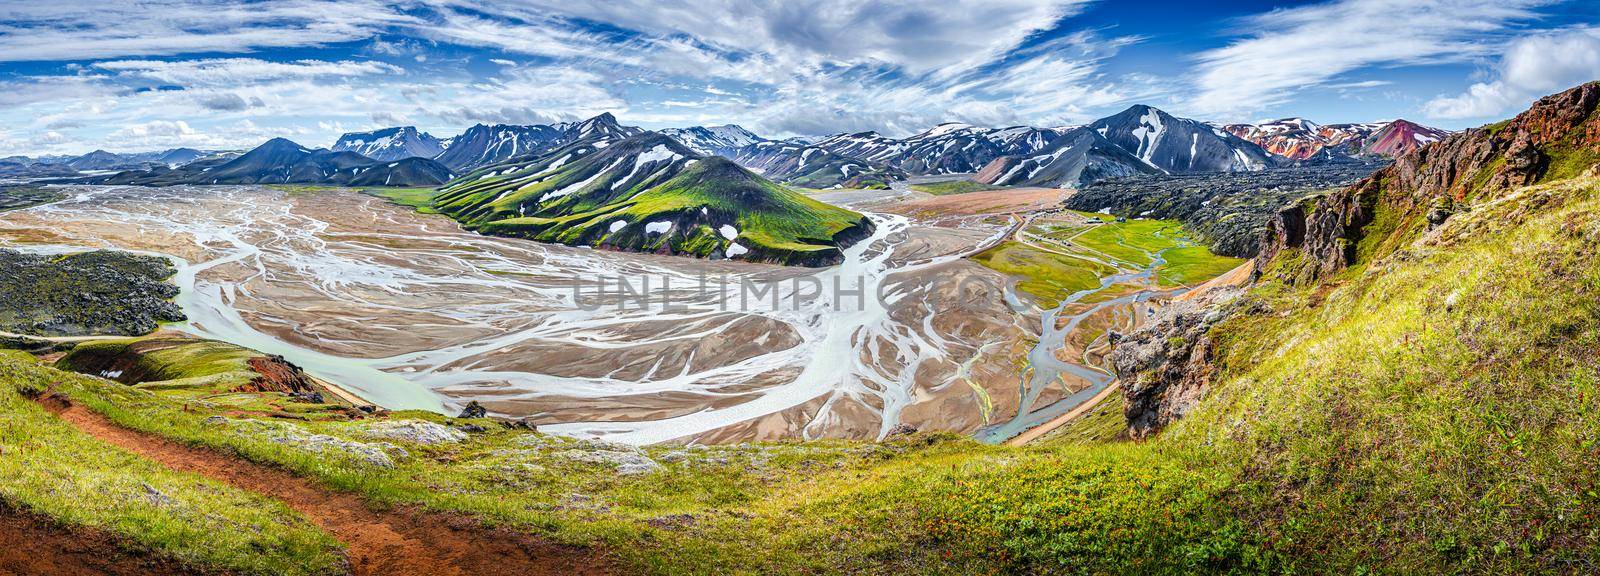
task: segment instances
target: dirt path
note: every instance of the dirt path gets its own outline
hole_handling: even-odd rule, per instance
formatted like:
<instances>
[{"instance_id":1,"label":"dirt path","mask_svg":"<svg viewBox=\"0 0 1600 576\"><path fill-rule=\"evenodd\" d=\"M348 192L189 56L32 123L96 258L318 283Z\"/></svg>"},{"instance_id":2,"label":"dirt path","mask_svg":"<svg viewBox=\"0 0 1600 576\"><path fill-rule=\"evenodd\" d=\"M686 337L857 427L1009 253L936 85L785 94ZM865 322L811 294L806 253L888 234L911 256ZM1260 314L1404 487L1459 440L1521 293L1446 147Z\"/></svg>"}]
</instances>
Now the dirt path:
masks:
<instances>
[{"instance_id":1,"label":"dirt path","mask_svg":"<svg viewBox=\"0 0 1600 576\"><path fill-rule=\"evenodd\" d=\"M406 509L376 511L355 495L329 491L285 471L123 428L85 407L70 404L55 394L42 400L51 411L96 438L151 459L175 470L195 473L282 501L346 544L353 574L386 576L585 575L610 573L603 560L594 552L550 544L522 534L484 528L476 520Z\"/></svg>"},{"instance_id":2,"label":"dirt path","mask_svg":"<svg viewBox=\"0 0 1600 576\"><path fill-rule=\"evenodd\" d=\"M1021 446L1033 441L1091 411L1114 393L1120 391L1120 386L1114 382L1100 392L1067 412L1045 423L1029 429L1003 443L1009 446Z\"/></svg>"},{"instance_id":3,"label":"dirt path","mask_svg":"<svg viewBox=\"0 0 1600 576\"><path fill-rule=\"evenodd\" d=\"M0 505L0 576L100 576L187 575L200 573L187 570L169 560L153 556L126 552L114 537L92 530L64 529L37 515Z\"/></svg>"}]
</instances>

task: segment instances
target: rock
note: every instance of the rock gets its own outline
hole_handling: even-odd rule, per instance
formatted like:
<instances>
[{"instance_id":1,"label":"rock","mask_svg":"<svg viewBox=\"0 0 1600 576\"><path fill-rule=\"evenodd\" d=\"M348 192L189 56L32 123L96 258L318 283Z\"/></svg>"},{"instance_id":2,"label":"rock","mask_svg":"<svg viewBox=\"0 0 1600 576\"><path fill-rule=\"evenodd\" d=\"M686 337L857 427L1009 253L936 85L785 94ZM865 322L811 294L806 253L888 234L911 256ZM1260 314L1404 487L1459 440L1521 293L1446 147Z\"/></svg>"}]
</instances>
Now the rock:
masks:
<instances>
[{"instance_id":1,"label":"rock","mask_svg":"<svg viewBox=\"0 0 1600 576\"><path fill-rule=\"evenodd\" d=\"M885 438L915 434L918 430L917 428L908 424L902 423L895 426L888 431Z\"/></svg>"},{"instance_id":2,"label":"rock","mask_svg":"<svg viewBox=\"0 0 1600 576\"><path fill-rule=\"evenodd\" d=\"M1120 379L1125 402L1124 415L1129 427L1129 434L1136 439L1148 437L1191 411L1203 398L1214 370L1210 362L1212 347L1209 332L1211 326L1228 316L1213 307L1225 307L1235 301L1241 292L1239 288L1224 288L1213 291L1203 298L1175 302L1159 313L1149 324L1121 338L1109 357Z\"/></svg>"},{"instance_id":3,"label":"rock","mask_svg":"<svg viewBox=\"0 0 1600 576\"><path fill-rule=\"evenodd\" d=\"M419 444L430 445L462 442L468 438L466 433L449 427L429 422L416 420L405 420L401 421L378 421L367 425L362 432L369 436L414 442Z\"/></svg>"},{"instance_id":4,"label":"rock","mask_svg":"<svg viewBox=\"0 0 1600 576\"><path fill-rule=\"evenodd\" d=\"M485 418L487 415L487 410L478 401L469 401L457 418L470 419Z\"/></svg>"},{"instance_id":5,"label":"rock","mask_svg":"<svg viewBox=\"0 0 1600 576\"><path fill-rule=\"evenodd\" d=\"M478 433L479 434L487 432L487 428L476 424L457 425L456 428L457 429L470 434Z\"/></svg>"},{"instance_id":6,"label":"rock","mask_svg":"<svg viewBox=\"0 0 1600 576\"><path fill-rule=\"evenodd\" d=\"M393 468L394 462L390 455L391 451L403 456L409 456L404 450L386 443L370 444L347 440L329 435L310 433L300 427L286 423L255 420L245 420L235 421L223 419L226 423L239 428L252 429L270 441L314 453L327 453L331 451L345 454L371 465L386 468Z\"/></svg>"},{"instance_id":7,"label":"rock","mask_svg":"<svg viewBox=\"0 0 1600 576\"><path fill-rule=\"evenodd\" d=\"M636 475L652 473L663 469L660 464L641 453L636 451L598 450L570 449L553 453L553 457L565 459L570 461L613 466L619 475Z\"/></svg>"},{"instance_id":8,"label":"rock","mask_svg":"<svg viewBox=\"0 0 1600 576\"><path fill-rule=\"evenodd\" d=\"M141 483L140 486L144 492L145 499L155 506L165 508L173 505L174 500L156 488L147 483Z\"/></svg>"},{"instance_id":9,"label":"rock","mask_svg":"<svg viewBox=\"0 0 1600 576\"><path fill-rule=\"evenodd\" d=\"M223 416L217 415L205 418L201 423L211 426L223 426L228 425L229 419Z\"/></svg>"}]
</instances>

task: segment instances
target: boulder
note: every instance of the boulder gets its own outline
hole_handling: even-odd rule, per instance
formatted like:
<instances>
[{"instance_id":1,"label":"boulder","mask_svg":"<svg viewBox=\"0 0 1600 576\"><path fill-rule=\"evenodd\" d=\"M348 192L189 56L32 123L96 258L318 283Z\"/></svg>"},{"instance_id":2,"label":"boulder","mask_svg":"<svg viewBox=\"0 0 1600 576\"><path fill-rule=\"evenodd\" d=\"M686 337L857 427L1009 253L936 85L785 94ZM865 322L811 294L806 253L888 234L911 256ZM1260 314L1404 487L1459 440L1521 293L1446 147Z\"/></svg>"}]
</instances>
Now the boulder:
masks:
<instances>
[{"instance_id":1,"label":"boulder","mask_svg":"<svg viewBox=\"0 0 1600 576\"><path fill-rule=\"evenodd\" d=\"M366 425L362 432L368 436L405 441L426 445L432 445L462 442L469 437L466 433L443 425L417 420L402 420L400 421L379 421Z\"/></svg>"}]
</instances>

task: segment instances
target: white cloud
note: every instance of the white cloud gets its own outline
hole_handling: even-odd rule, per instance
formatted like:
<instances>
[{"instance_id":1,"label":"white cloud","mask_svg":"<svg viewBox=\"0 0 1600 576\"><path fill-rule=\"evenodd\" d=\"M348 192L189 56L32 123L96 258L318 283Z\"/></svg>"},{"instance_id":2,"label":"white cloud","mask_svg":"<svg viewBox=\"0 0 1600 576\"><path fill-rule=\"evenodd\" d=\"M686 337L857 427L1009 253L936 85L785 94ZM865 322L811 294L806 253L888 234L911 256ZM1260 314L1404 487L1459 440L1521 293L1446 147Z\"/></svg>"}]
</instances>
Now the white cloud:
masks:
<instances>
[{"instance_id":1,"label":"white cloud","mask_svg":"<svg viewBox=\"0 0 1600 576\"><path fill-rule=\"evenodd\" d=\"M279 62L250 58L212 59L168 61L142 60L121 60L94 63L92 67L115 72L121 75L146 78L174 84L190 86L220 86L229 87L244 84L299 79L334 77L352 77L385 74L401 74L405 71L397 66L375 61L334 61L304 60L288 62Z\"/></svg>"},{"instance_id":2,"label":"white cloud","mask_svg":"<svg viewBox=\"0 0 1600 576\"><path fill-rule=\"evenodd\" d=\"M272 2L246 2L228 0L200 3L177 0L150 0L138 2L112 2L77 0L0 3L0 61L69 60L208 52L242 52L261 48L318 45L366 38L388 26L420 24L416 18L389 4L372 0L276 0Z\"/></svg>"},{"instance_id":3,"label":"white cloud","mask_svg":"<svg viewBox=\"0 0 1600 576\"><path fill-rule=\"evenodd\" d=\"M1485 41L1537 16L1531 9L1549 2L1541 0L1449 0L1424 2L1408 0L1341 0L1308 6L1275 10L1245 19L1240 28L1249 31L1245 38L1199 55L1199 72L1195 80L1196 94L1187 105L1194 113L1238 116L1285 103L1302 90L1336 82L1341 75L1367 67L1463 62L1485 54L1491 44Z\"/></svg>"},{"instance_id":4,"label":"white cloud","mask_svg":"<svg viewBox=\"0 0 1600 576\"><path fill-rule=\"evenodd\" d=\"M1524 108L1536 98L1588 81L1600 79L1600 28L1568 30L1519 39L1508 45L1495 68L1493 81L1473 83L1463 94L1437 97L1424 104L1423 111L1429 118L1448 119L1489 118L1501 116Z\"/></svg>"}]
</instances>

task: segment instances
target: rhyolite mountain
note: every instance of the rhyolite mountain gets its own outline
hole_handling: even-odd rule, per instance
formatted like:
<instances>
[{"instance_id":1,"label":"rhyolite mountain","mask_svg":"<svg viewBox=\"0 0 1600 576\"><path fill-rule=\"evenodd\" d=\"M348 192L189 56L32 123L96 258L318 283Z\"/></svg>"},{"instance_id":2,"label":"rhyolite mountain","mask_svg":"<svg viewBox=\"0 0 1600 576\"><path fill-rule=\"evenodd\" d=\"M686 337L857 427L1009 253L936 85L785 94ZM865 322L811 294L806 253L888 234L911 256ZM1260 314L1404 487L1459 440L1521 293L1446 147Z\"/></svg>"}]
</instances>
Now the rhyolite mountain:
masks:
<instances>
[{"instance_id":1,"label":"rhyolite mountain","mask_svg":"<svg viewBox=\"0 0 1600 576\"><path fill-rule=\"evenodd\" d=\"M283 138L275 138L237 157L219 156L195 161L176 168L164 166L81 180L87 183L163 186L181 184L293 184L403 186L436 186L449 180L454 175L448 168L430 159L410 158L388 162L379 161L351 152L337 152L324 149L310 149Z\"/></svg>"},{"instance_id":2,"label":"rhyolite mountain","mask_svg":"<svg viewBox=\"0 0 1600 576\"><path fill-rule=\"evenodd\" d=\"M1421 125L1401 119L1388 123L1365 138L1362 144L1362 153L1389 156L1397 156L1408 153L1428 144L1434 143L1448 136L1449 132Z\"/></svg>"},{"instance_id":3,"label":"rhyolite mountain","mask_svg":"<svg viewBox=\"0 0 1600 576\"><path fill-rule=\"evenodd\" d=\"M729 124L718 126L697 126L686 128L669 128L658 131L677 140L690 149L702 155L719 155L732 159L742 147L769 141L738 125Z\"/></svg>"},{"instance_id":4,"label":"rhyolite mountain","mask_svg":"<svg viewBox=\"0 0 1600 576\"><path fill-rule=\"evenodd\" d=\"M908 177L903 171L861 159L835 154L819 146L780 141L764 141L741 147L731 158L737 163L775 181L806 188L886 189L891 183Z\"/></svg>"},{"instance_id":5,"label":"rhyolite mountain","mask_svg":"<svg viewBox=\"0 0 1600 576\"><path fill-rule=\"evenodd\" d=\"M481 233L600 248L824 267L843 260L843 248L870 235L874 225L863 215L817 201L784 187L719 156L702 156L669 136L647 131L618 141L594 130L584 136L539 155L484 167L460 177L441 188L431 202L434 209Z\"/></svg>"},{"instance_id":6,"label":"rhyolite mountain","mask_svg":"<svg viewBox=\"0 0 1600 576\"><path fill-rule=\"evenodd\" d=\"M401 126L365 132L347 133L341 136L331 149L336 152L345 151L353 152L377 160L390 161L414 157L433 158L444 152L445 147L440 140L425 132L421 132L412 126Z\"/></svg>"},{"instance_id":7,"label":"rhyolite mountain","mask_svg":"<svg viewBox=\"0 0 1600 576\"><path fill-rule=\"evenodd\" d=\"M516 158L537 155L553 148L582 139L597 138L608 140L618 140L642 133L643 129L621 125L609 111L577 123L560 123L548 125L476 125L449 141L448 147L434 159L456 171L462 172Z\"/></svg>"},{"instance_id":8,"label":"rhyolite mountain","mask_svg":"<svg viewBox=\"0 0 1600 576\"><path fill-rule=\"evenodd\" d=\"M1369 155L1392 157L1403 154L1444 137L1447 131L1420 125L1403 119L1387 122L1334 124L1322 125L1300 118L1290 118L1257 124L1231 124L1222 127L1229 133L1259 145L1273 154L1293 160L1301 160Z\"/></svg>"}]
</instances>

